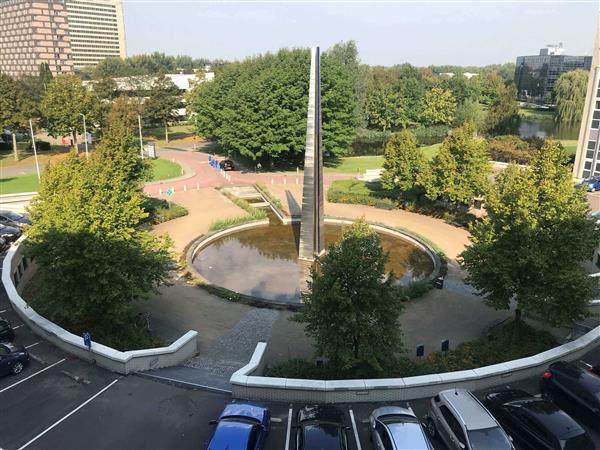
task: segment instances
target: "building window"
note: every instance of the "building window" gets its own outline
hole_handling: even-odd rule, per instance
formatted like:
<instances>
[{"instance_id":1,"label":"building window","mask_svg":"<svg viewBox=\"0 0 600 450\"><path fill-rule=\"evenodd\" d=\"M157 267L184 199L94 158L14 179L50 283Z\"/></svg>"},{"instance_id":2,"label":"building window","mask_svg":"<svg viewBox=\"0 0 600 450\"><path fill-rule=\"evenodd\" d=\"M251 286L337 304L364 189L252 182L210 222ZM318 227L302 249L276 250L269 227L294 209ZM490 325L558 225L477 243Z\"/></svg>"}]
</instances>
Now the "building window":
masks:
<instances>
[{"instance_id":1,"label":"building window","mask_svg":"<svg viewBox=\"0 0 600 450\"><path fill-rule=\"evenodd\" d=\"M586 155L586 159L593 159L594 157L594 152L595 154L594 150L587 150Z\"/></svg>"},{"instance_id":2,"label":"building window","mask_svg":"<svg viewBox=\"0 0 600 450\"><path fill-rule=\"evenodd\" d=\"M588 144L587 148L590 149L594 150L596 146L596 142L594 141L589 141Z\"/></svg>"},{"instance_id":3,"label":"building window","mask_svg":"<svg viewBox=\"0 0 600 450\"><path fill-rule=\"evenodd\" d=\"M586 161L584 167L585 170L591 170L592 162L590 161Z\"/></svg>"},{"instance_id":4,"label":"building window","mask_svg":"<svg viewBox=\"0 0 600 450\"><path fill-rule=\"evenodd\" d=\"M592 129L598 129L600 126L600 120L593 120L591 126Z\"/></svg>"},{"instance_id":5,"label":"building window","mask_svg":"<svg viewBox=\"0 0 600 450\"><path fill-rule=\"evenodd\" d=\"M588 170L584 170L582 174L583 178L589 178L590 176L590 171Z\"/></svg>"}]
</instances>

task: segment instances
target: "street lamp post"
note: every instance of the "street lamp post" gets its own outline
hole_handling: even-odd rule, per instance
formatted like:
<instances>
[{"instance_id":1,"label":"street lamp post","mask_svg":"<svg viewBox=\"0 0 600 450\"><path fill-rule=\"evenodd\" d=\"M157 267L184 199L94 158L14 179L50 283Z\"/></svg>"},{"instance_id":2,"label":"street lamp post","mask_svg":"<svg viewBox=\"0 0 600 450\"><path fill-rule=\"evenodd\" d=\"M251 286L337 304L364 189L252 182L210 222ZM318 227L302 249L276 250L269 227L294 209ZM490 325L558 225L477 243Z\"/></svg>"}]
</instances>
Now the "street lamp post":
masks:
<instances>
[{"instance_id":1,"label":"street lamp post","mask_svg":"<svg viewBox=\"0 0 600 450\"><path fill-rule=\"evenodd\" d=\"M140 149L141 158L142 160L144 159L143 146L142 129L141 126L141 117L142 116L138 115L138 123L139 131Z\"/></svg>"},{"instance_id":2,"label":"street lamp post","mask_svg":"<svg viewBox=\"0 0 600 450\"><path fill-rule=\"evenodd\" d=\"M87 133L86 124L86 118L84 114L80 113L80 114L83 118L84 135L85 149L86 158L89 158L88 147Z\"/></svg>"},{"instance_id":3,"label":"street lamp post","mask_svg":"<svg viewBox=\"0 0 600 450\"><path fill-rule=\"evenodd\" d=\"M40 170L37 155L37 153L35 141L32 124L32 120L30 119L29 119L30 129L31 134L32 144L36 166L38 181L40 180Z\"/></svg>"}]
</instances>

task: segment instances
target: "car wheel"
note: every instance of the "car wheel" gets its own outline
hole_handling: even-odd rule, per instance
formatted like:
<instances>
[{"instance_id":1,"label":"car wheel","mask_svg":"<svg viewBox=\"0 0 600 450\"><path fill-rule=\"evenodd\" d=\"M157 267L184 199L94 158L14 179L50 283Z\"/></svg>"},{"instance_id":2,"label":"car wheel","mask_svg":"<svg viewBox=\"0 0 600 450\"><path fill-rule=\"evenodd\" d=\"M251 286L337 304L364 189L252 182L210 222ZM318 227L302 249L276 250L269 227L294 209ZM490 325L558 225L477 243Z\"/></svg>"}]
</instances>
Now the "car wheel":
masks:
<instances>
[{"instance_id":1,"label":"car wheel","mask_svg":"<svg viewBox=\"0 0 600 450\"><path fill-rule=\"evenodd\" d=\"M16 375L22 372L23 368L24 367L22 362L18 362L14 364L12 368L12 372L15 376Z\"/></svg>"},{"instance_id":2,"label":"car wheel","mask_svg":"<svg viewBox=\"0 0 600 450\"><path fill-rule=\"evenodd\" d=\"M426 420L425 425L426 431L429 436L433 439L437 438L437 432L434 421L429 416Z\"/></svg>"}]
</instances>

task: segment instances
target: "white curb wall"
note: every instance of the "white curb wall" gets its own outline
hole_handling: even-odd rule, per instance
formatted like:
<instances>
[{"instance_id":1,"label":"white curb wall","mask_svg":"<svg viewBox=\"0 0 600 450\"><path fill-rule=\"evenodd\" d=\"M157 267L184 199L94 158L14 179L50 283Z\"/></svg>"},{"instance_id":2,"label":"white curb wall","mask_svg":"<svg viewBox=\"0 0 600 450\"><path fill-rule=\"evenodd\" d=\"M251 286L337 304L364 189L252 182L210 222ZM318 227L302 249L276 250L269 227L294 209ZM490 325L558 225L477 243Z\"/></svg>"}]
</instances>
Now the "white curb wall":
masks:
<instances>
[{"instance_id":1,"label":"white curb wall","mask_svg":"<svg viewBox=\"0 0 600 450\"><path fill-rule=\"evenodd\" d=\"M92 341L91 351L84 346L83 338L73 334L41 316L26 303L20 295L25 284L35 272L36 268L35 263L23 257L21 244L25 238L24 236L11 246L3 262L2 280L13 308L24 322L33 332L67 352L85 360L93 360L101 367L123 374L177 365L197 354L197 331L189 331L184 335L167 347L122 352Z\"/></svg>"}]
</instances>

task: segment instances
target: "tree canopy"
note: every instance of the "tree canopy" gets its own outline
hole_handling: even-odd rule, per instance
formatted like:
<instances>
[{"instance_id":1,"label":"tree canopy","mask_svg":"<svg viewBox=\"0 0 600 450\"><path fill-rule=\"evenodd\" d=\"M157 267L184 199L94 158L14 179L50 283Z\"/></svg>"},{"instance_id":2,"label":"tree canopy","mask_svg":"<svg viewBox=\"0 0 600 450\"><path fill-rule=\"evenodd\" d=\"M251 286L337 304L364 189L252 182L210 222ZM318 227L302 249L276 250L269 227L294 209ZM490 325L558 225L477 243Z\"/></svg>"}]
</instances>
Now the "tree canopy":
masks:
<instances>
[{"instance_id":1,"label":"tree canopy","mask_svg":"<svg viewBox=\"0 0 600 450\"><path fill-rule=\"evenodd\" d=\"M294 49L259 56L226 66L221 74L212 82L198 85L188 99L188 106L195 112L198 131L202 134L216 139L225 150L255 160L276 160L285 156L288 160L299 160L304 152L310 63L308 50ZM345 154L354 136L356 119L353 78L352 72L336 57L323 53L322 58L322 102L323 142L324 152L335 155Z\"/></svg>"},{"instance_id":2,"label":"tree canopy","mask_svg":"<svg viewBox=\"0 0 600 450\"><path fill-rule=\"evenodd\" d=\"M329 246L327 254L319 261L319 270L313 270L307 293L302 295L305 306L294 319L305 324L305 332L315 339L317 354L327 357L331 365L341 370L360 374L381 373L394 361L394 356L402 351L399 317L402 308L400 298L396 293L391 277L386 279L384 267L388 256L383 252L378 236L365 221L359 220L344 230L341 240Z\"/></svg>"},{"instance_id":3,"label":"tree canopy","mask_svg":"<svg viewBox=\"0 0 600 450\"><path fill-rule=\"evenodd\" d=\"M461 255L463 267L468 271L467 281L477 289L489 305L497 309L509 309L512 300L516 302L519 310L554 325L566 325L585 316L588 302L596 295L598 286L597 279L589 277L581 263L592 257L600 237L595 220L588 216L588 206L584 191L574 186L569 168L564 166L567 156L557 141L547 141L525 170L512 164L496 178L496 182L486 197L487 216L471 228L471 244Z\"/></svg>"},{"instance_id":4,"label":"tree canopy","mask_svg":"<svg viewBox=\"0 0 600 450\"><path fill-rule=\"evenodd\" d=\"M556 108L555 117L557 121L568 125L577 124L581 121L586 93L589 72L582 70L576 70L561 74L554 86L554 92L556 100Z\"/></svg>"},{"instance_id":5,"label":"tree canopy","mask_svg":"<svg viewBox=\"0 0 600 450\"><path fill-rule=\"evenodd\" d=\"M433 88L425 94L423 101L422 118L424 124L429 125L445 124L448 125L453 122L456 111L457 104L452 91L441 88Z\"/></svg>"},{"instance_id":6,"label":"tree canopy","mask_svg":"<svg viewBox=\"0 0 600 450\"><path fill-rule=\"evenodd\" d=\"M507 87L503 86L497 99L493 101L485 119L484 126L486 132L491 135L499 135L518 134L520 123L519 106L515 100L517 95L516 88L512 84Z\"/></svg>"},{"instance_id":7,"label":"tree canopy","mask_svg":"<svg viewBox=\"0 0 600 450\"><path fill-rule=\"evenodd\" d=\"M38 196L31 202L30 213L33 223L28 229L27 254L36 259L39 269L40 291L34 303L45 315L76 333L90 330L95 340L122 348L124 336L131 332L131 302L144 297L160 284L165 282L172 265L169 249L170 241L152 235L139 226L147 216L142 206L144 199L142 188L144 170L134 140L124 126L106 132L96 152L88 159L81 158L74 152L63 162L49 165L43 173Z\"/></svg>"},{"instance_id":8,"label":"tree canopy","mask_svg":"<svg viewBox=\"0 0 600 450\"><path fill-rule=\"evenodd\" d=\"M418 175L423 171L427 164L424 154L417 146L417 142L413 134L407 129L393 135L390 139L385 148L384 157L383 172L381 178L381 182L384 188L389 189L398 188L404 192L409 191L417 186Z\"/></svg>"}]
</instances>

